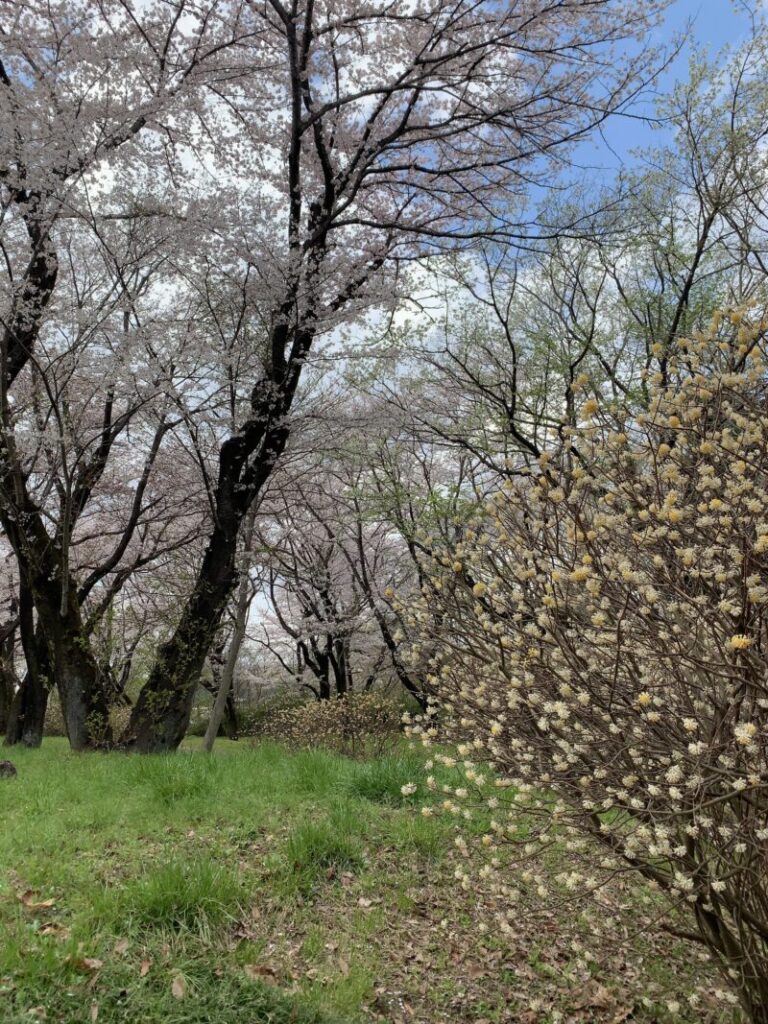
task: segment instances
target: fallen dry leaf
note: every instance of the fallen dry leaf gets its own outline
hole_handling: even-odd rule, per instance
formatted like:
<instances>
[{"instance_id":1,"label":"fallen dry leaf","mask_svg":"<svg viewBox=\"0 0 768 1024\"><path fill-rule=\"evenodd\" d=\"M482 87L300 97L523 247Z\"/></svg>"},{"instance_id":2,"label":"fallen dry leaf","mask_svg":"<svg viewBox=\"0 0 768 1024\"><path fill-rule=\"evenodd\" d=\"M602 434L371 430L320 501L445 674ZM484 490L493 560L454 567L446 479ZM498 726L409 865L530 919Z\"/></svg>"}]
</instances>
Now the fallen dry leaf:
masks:
<instances>
[{"instance_id":1,"label":"fallen dry leaf","mask_svg":"<svg viewBox=\"0 0 768 1024\"><path fill-rule=\"evenodd\" d=\"M150 970L152 965L152 961L146 959L142 961L140 967L140 977L143 978L148 974Z\"/></svg>"},{"instance_id":2,"label":"fallen dry leaf","mask_svg":"<svg viewBox=\"0 0 768 1024\"><path fill-rule=\"evenodd\" d=\"M173 980L171 990L173 997L177 999L182 999L186 997L187 993L187 983L182 975L176 975Z\"/></svg>"},{"instance_id":3,"label":"fallen dry leaf","mask_svg":"<svg viewBox=\"0 0 768 1024\"><path fill-rule=\"evenodd\" d=\"M611 1020L611 1024L624 1024L633 1014L633 1008L631 1007L625 1007L619 1010L615 1016Z\"/></svg>"},{"instance_id":4,"label":"fallen dry leaf","mask_svg":"<svg viewBox=\"0 0 768 1024\"><path fill-rule=\"evenodd\" d=\"M94 972L99 970L104 966L104 962L100 959L96 958L83 957L75 960L73 965L79 970L87 972Z\"/></svg>"},{"instance_id":5,"label":"fallen dry leaf","mask_svg":"<svg viewBox=\"0 0 768 1024\"><path fill-rule=\"evenodd\" d=\"M256 980L264 982L268 984L277 984L277 973L273 968L266 965L248 964L243 967L246 974L251 980Z\"/></svg>"},{"instance_id":6,"label":"fallen dry leaf","mask_svg":"<svg viewBox=\"0 0 768 1024\"><path fill-rule=\"evenodd\" d=\"M577 1001L573 1004L573 1008L578 1010L587 1009L607 1009L615 1006L615 999L611 992L604 986L596 982L588 985L580 995Z\"/></svg>"},{"instance_id":7,"label":"fallen dry leaf","mask_svg":"<svg viewBox=\"0 0 768 1024\"><path fill-rule=\"evenodd\" d=\"M18 897L22 904L28 909L33 910L48 909L54 906L56 901L52 898L44 900L36 900L37 890L28 889L19 895Z\"/></svg>"},{"instance_id":8,"label":"fallen dry leaf","mask_svg":"<svg viewBox=\"0 0 768 1024\"><path fill-rule=\"evenodd\" d=\"M98 1020L99 1012L99 1005L95 1002L91 1004L90 1011L90 1018L91 1024L95 1024Z\"/></svg>"},{"instance_id":9,"label":"fallen dry leaf","mask_svg":"<svg viewBox=\"0 0 768 1024\"><path fill-rule=\"evenodd\" d=\"M130 944L128 939L123 938L116 943L114 947L114 953L121 956L125 954L128 950Z\"/></svg>"}]
</instances>

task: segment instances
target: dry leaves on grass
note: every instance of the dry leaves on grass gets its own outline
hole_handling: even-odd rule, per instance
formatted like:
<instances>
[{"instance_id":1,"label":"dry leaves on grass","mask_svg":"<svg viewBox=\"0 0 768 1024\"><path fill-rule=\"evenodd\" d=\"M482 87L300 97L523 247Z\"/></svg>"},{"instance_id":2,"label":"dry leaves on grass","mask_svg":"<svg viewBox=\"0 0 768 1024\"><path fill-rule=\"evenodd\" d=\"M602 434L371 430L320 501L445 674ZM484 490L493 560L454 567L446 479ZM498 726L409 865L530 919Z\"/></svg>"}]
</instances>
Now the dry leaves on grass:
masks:
<instances>
[{"instance_id":1,"label":"dry leaves on grass","mask_svg":"<svg viewBox=\"0 0 768 1024\"><path fill-rule=\"evenodd\" d=\"M267 965L253 964L248 964L244 966L244 972L249 979L272 985L278 985L279 983L277 971L273 968Z\"/></svg>"},{"instance_id":2,"label":"dry leaves on grass","mask_svg":"<svg viewBox=\"0 0 768 1024\"><path fill-rule=\"evenodd\" d=\"M183 999L186 997L188 990L188 986L185 978L181 974L177 974L173 979L171 987L171 992L174 998L179 999Z\"/></svg>"},{"instance_id":3,"label":"dry leaves on grass","mask_svg":"<svg viewBox=\"0 0 768 1024\"><path fill-rule=\"evenodd\" d=\"M40 890L28 889L18 895L19 900L27 910L37 911L51 908L55 906L56 901L53 897L41 900L37 898Z\"/></svg>"},{"instance_id":4,"label":"dry leaves on grass","mask_svg":"<svg viewBox=\"0 0 768 1024\"><path fill-rule=\"evenodd\" d=\"M97 972L102 969L104 965L104 961L98 958L84 957L80 957L72 961L74 967L79 971L83 973L92 973Z\"/></svg>"}]
</instances>

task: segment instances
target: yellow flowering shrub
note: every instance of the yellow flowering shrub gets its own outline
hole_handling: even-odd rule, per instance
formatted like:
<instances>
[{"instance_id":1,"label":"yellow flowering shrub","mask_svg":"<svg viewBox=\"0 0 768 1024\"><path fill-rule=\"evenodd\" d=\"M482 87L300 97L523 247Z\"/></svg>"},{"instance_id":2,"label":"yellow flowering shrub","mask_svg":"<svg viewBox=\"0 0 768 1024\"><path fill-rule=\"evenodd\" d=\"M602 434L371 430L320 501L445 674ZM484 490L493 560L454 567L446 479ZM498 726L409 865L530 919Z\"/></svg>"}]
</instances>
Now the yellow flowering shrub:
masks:
<instances>
[{"instance_id":1,"label":"yellow flowering shrub","mask_svg":"<svg viewBox=\"0 0 768 1024\"><path fill-rule=\"evenodd\" d=\"M624 871L638 872L665 898L690 914L692 930L717 958L746 1014L754 1021L768 1020L768 481L768 370L764 324L752 324L741 313L715 319L707 333L684 342L645 382L643 412L604 401L585 403L583 423L535 469L509 481L472 526L459 551L436 551L432 571L441 588L427 587L412 617L417 636L411 656L428 672L436 716L412 721L409 730L429 746L436 736L435 719L459 737L472 792L479 793L477 764L492 765L494 785L509 787L502 803L485 791L498 817L483 843L492 853L483 875L503 907L502 926L514 928L518 884L492 855L502 845L518 842L517 815L526 816L525 854L545 849L553 834L566 835L574 869L554 881L564 890L598 899L605 881ZM458 560L464 571L443 570Z\"/></svg>"}]
</instances>

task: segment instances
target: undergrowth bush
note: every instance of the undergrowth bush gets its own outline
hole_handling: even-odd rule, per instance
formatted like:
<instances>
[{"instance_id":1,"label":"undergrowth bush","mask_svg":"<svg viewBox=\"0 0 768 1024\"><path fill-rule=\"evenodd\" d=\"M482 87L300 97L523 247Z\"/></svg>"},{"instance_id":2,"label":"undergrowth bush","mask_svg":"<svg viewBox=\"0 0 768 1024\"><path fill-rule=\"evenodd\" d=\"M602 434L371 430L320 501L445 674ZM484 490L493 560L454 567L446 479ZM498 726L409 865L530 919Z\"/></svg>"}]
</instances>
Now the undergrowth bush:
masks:
<instances>
[{"instance_id":1,"label":"undergrowth bush","mask_svg":"<svg viewBox=\"0 0 768 1024\"><path fill-rule=\"evenodd\" d=\"M349 694L326 701L308 701L273 713L264 723L262 735L297 748L326 748L348 756L377 756L394 747L400 736L401 706L392 696L378 692L368 692L359 694Z\"/></svg>"}]
</instances>

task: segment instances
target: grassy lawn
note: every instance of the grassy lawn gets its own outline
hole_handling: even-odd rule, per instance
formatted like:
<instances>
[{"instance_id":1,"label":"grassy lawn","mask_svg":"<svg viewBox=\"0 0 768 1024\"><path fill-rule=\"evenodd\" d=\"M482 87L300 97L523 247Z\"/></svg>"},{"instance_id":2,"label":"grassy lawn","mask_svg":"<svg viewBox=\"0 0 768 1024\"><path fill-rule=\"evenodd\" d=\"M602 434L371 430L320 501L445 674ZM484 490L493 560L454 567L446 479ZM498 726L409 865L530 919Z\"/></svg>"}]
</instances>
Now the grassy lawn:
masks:
<instances>
[{"instance_id":1,"label":"grassy lawn","mask_svg":"<svg viewBox=\"0 0 768 1024\"><path fill-rule=\"evenodd\" d=\"M405 755L360 763L321 752L291 753L276 745L221 742L213 759L186 751L174 757L130 758L123 755L72 755L61 740L48 740L41 751L12 751L20 778L0 783L0 1022L8 1024L45 1020L62 1024L260 1024L349 1024L372 1020L440 1024L623 1022L735 1021L706 997L720 983L711 967L674 939L638 940L586 969L569 947L579 925L568 919L534 927L524 922L513 941L478 932L476 901L453 882L451 821L420 817L417 801L402 798L400 788L419 767ZM706 990L695 1011L684 1000L697 984Z\"/></svg>"}]
</instances>

